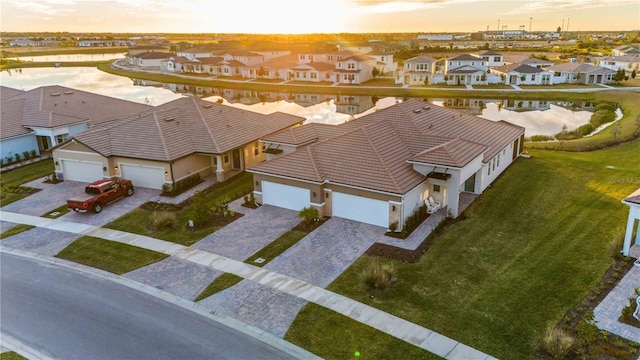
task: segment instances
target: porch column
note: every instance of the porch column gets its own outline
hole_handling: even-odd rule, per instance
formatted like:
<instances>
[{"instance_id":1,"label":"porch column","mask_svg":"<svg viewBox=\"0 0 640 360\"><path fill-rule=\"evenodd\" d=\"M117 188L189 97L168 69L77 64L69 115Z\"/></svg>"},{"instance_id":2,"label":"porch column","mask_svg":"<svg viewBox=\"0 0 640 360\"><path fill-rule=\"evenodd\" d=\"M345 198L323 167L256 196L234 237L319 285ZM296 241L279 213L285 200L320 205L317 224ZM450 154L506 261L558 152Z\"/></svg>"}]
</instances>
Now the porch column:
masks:
<instances>
[{"instance_id":1,"label":"porch column","mask_svg":"<svg viewBox=\"0 0 640 360\"><path fill-rule=\"evenodd\" d=\"M217 165L216 172L216 179L219 183L220 182L224 181L224 171L222 165L222 156L220 155L216 155L216 161Z\"/></svg>"},{"instance_id":2,"label":"porch column","mask_svg":"<svg viewBox=\"0 0 640 360\"><path fill-rule=\"evenodd\" d=\"M629 252L631 245L631 240L635 224L636 219L633 215L632 209L630 209L628 218L626 231L623 246L622 252L623 256L629 256ZM640 237L640 230L639 228L638 235L636 238L636 245Z\"/></svg>"}]
</instances>

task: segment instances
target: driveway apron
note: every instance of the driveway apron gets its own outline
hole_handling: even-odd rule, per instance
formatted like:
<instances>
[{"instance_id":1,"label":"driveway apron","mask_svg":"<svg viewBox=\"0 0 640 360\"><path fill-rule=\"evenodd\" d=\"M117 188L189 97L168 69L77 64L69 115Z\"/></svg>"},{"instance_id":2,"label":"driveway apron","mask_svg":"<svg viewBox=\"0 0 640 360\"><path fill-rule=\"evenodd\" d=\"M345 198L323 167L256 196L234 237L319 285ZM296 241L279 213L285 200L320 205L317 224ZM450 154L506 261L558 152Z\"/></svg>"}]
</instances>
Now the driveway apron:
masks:
<instances>
[{"instance_id":1,"label":"driveway apron","mask_svg":"<svg viewBox=\"0 0 640 360\"><path fill-rule=\"evenodd\" d=\"M345 270L373 244L381 240L386 229L376 226L335 217L330 219L321 226L268 264L263 267L271 271L291 276L321 287L326 287ZM267 331L282 338L306 301L271 288L263 287L251 281L244 280L236 285L202 300L200 304L218 313L233 317Z\"/></svg>"},{"instance_id":2,"label":"driveway apron","mask_svg":"<svg viewBox=\"0 0 640 360\"><path fill-rule=\"evenodd\" d=\"M63 231L59 231L45 228L38 227L27 231L16 234L2 240L1 244L6 247L39 254L47 256L54 256L82 235Z\"/></svg>"},{"instance_id":3,"label":"driveway apron","mask_svg":"<svg viewBox=\"0 0 640 360\"><path fill-rule=\"evenodd\" d=\"M169 257L163 260L135 270L123 275L127 278L143 283L192 301L217 277L223 273L185 260L173 257Z\"/></svg>"},{"instance_id":4,"label":"driveway apron","mask_svg":"<svg viewBox=\"0 0 640 360\"><path fill-rule=\"evenodd\" d=\"M3 210L13 212L29 215L40 216L61 206L66 204L68 198L83 192L86 184L81 182L69 181L65 181L41 190L27 197L2 207Z\"/></svg>"},{"instance_id":5,"label":"driveway apron","mask_svg":"<svg viewBox=\"0 0 640 360\"><path fill-rule=\"evenodd\" d=\"M301 221L297 216L297 212L290 210L266 205L254 210L246 213L244 216L201 240L192 246L194 248L214 253L237 260L243 261L291 229Z\"/></svg>"}]
</instances>

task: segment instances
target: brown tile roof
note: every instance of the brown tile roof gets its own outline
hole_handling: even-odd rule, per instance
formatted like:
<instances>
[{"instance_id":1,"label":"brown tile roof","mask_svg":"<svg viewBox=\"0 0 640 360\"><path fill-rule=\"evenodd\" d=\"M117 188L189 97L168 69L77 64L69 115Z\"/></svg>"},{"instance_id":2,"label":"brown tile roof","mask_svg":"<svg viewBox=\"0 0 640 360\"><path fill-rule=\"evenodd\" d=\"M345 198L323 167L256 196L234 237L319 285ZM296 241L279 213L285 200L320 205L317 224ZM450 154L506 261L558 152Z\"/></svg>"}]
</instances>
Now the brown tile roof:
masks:
<instances>
[{"instance_id":1,"label":"brown tile roof","mask_svg":"<svg viewBox=\"0 0 640 360\"><path fill-rule=\"evenodd\" d=\"M566 63L559 64L546 68L550 71L555 71L577 73L587 73L597 71L602 71L606 73L615 73L615 71L610 69L594 65L583 63L576 63L568 62Z\"/></svg>"},{"instance_id":2,"label":"brown tile roof","mask_svg":"<svg viewBox=\"0 0 640 360\"><path fill-rule=\"evenodd\" d=\"M493 70L504 73L508 73L512 71L514 72L523 73L528 73L526 74L533 73L537 73L544 72L544 70L524 64L519 63L515 63L513 64L509 64L498 67L497 67Z\"/></svg>"},{"instance_id":3,"label":"brown tile roof","mask_svg":"<svg viewBox=\"0 0 640 360\"><path fill-rule=\"evenodd\" d=\"M484 119L437 106L429 105L417 98L395 105L341 125L334 125L338 134L323 141L320 137L315 143L301 148L294 152L254 166L248 171L282 176L317 182L325 181L398 194L404 194L424 180L408 161L455 167L462 167L477 156L484 154L483 161L487 162L515 139L524 133L524 128L511 124ZM319 127L310 124L276 134L268 138L301 143L312 138Z\"/></svg>"},{"instance_id":4,"label":"brown tile roof","mask_svg":"<svg viewBox=\"0 0 640 360\"><path fill-rule=\"evenodd\" d=\"M106 157L114 155L145 159L169 161L194 153L221 154L289 126L302 122L305 118L278 112L267 115L257 113L190 97L184 97L114 122L112 126L105 126L74 136L78 140Z\"/></svg>"},{"instance_id":5,"label":"brown tile roof","mask_svg":"<svg viewBox=\"0 0 640 360\"><path fill-rule=\"evenodd\" d=\"M3 100L19 95L24 94L24 91L0 85L0 99Z\"/></svg>"},{"instance_id":6,"label":"brown tile roof","mask_svg":"<svg viewBox=\"0 0 640 360\"><path fill-rule=\"evenodd\" d=\"M2 101L2 133L0 137L5 138L30 132L23 127L37 127L50 128L87 122L93 125L106 121L138 112L150 106L133 102L96 94L61 86L54 85L40 87L17 95Z\"/></svg>"},{"instance_id":7,"label":"brown tile roof","mask_svg":"<svg viewBox=\"0 0 640 360\"><path fill-rule=\"evenodd\" d=\"M636 204L640 204L640 188L639 188L624 199L623 201Z\"/></svg>"}]
</instances>

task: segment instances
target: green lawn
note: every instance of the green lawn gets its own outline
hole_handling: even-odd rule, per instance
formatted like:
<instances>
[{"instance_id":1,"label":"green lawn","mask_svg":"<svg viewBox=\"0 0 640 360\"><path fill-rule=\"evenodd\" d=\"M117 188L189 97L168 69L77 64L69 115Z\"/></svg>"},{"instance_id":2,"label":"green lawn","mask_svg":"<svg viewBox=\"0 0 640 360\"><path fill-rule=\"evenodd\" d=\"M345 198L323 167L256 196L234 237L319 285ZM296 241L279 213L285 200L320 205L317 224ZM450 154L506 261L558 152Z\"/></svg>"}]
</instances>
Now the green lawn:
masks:
<instances>
[{"instance_id":1,"label":"green lawn","mask_svg":"<svg viewBox=\"0 0 640 360\"><path fill-rule=\"evenodd\" d=\"M108 224L104 227L152 237L188 246L217 230L219 227L209 227L190 231L186 229L186 225L191 217L192 204L182 209L176 212L177 224L175 227L160 231L155 231L151 229L149 225L152 221L153 211L149 211L138 208ZM253 179L252 174L244 172L222 183L216 184L211 191L206 193L206 202L212 206L218 201L225 199L233 200L238 196L245 194L252 186Z\"/></svg>"},{"instance_id":2,"label":"green lawn","mask_svg":"<svg viewBox=\"0 0 640 360\"><path fill-rule=\"evenodd\" d=\"M17 353L12 351L10 351L6 352L0 353L0 360L26 360L28 359L24 357Z\"/></svg>"},{"instance_id":3,"label":"green lawn","mask_svg":"<svg viewBox=\"0 0 640 360\"><path fill-rule=\"evenodd\" d=\"M0 206L4 206L28 196L28 194L24 194L16 193L14 189L22 184L39 178L43 178L47 175L51 174L54 170L53 160L49 159L47 159L27 165L11 170L0 173L0 182L2 189L0 199Z\"/></svg>"},{"instance_id":4,"label":"green lawn","mask_svg":"<svg viewBox=\"0 0 640 360\"><path fill-rule=\"evenodd\" d=\"M167 255L153 251L129 245L111 241L88 236L83 236L76 240L56 255L56 257L79 263L114 273L120 275L164 259Z\"/></svg>"},{"instance_id":5,"label":"green lawn","mask_svg":"<svg viewBox=\"0 0 640 360\"><path fill-rule=\"evenodd\" d=\"M639 187L640 177L640 139L604 150L584 153L574 153L532 150L533 159L520 159L465 212L466 219L454 224L441 235L418 263L412 264L382 259L396 267L398 280L391 289L370 299L359 282L358 275L373 258L364 255L327 288L331 290L422 325L502 359L531 359L537 333L550 324L555 324L596 285L611 263L607 250L612 242L619 241L626 223L628 208L619 201ZM294 322L286 336L287 340L329 358L346 358L335 354L346 354L352 351L349 344L340 345L340 337L356 336L355 343L365 343L370 340L367 334L358 335L356 323L337 319L326 332L327 324L321 320L327 311L314 306L307 306Z\"/></svg>"},{"instance_id":6,"label":"green lawn","mask_svg":"<svg viewBox=\"0 0 640 360\"><path fill-rule=\"evenodd\" d=\"M210 296L221 291L233 286L243 280L243 278L229 273L225 273L220 276L212 281L194 300L195 303Z\"/></svg>"}]
</instances>

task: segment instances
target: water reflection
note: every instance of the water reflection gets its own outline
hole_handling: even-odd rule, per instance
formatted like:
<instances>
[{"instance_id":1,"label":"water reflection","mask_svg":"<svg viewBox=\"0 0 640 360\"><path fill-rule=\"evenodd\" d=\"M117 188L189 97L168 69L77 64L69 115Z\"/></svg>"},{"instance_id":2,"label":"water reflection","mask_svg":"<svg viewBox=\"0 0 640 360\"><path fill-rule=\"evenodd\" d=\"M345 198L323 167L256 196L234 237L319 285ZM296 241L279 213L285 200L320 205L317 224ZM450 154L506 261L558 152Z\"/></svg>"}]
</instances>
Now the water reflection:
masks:
<instances>
[{"instance_id":1,"label":"water reflection","mask_svg":"<svg viewBox=\"0 0 640 360\"><path fill-rule=\"evenodd\" d=\"M142 103L159 105L183 96L196 96L257 112L268 113L279 111L306 117L307 122L317 122L331 124L338 124L397 103L402 100L392 97L361 95L329 95L298 93L284 91L264 91L218 88L190 85L163 83L145 80L133 79L105 73L94 68L30 68L0 72L1 85L24 90L29 90L45 85L60 85ZM495 121L504 120L525 127L525 136L538 135L551 135L560 132L564 123L570 131L588 122L594 107L590 102L551 102L544 100L480 99L466 98L432 99L432 104L453 108Z\"/></svg>"}]
</instances>

